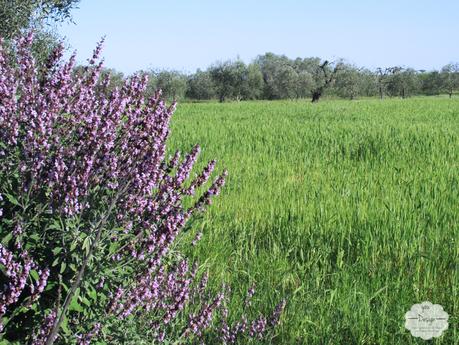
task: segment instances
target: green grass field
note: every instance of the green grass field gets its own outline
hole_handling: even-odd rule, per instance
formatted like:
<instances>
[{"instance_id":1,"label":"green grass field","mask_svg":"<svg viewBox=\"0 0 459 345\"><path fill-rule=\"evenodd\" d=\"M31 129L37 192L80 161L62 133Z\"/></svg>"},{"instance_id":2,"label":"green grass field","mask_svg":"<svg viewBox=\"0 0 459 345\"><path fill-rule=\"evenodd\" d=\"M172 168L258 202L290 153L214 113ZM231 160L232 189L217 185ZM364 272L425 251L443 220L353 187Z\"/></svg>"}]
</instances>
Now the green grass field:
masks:
<instances>
[{"instance_id":1,"label":"green grass field","mask_svg":"<svg viewBox=\"0 0 459 345\"><path fill-rule=\"evenodd\" d=\"M272 342L278 344L420 344L427 343L411 336L404 326L404 316L413 304L427 300L443 305L450 316L448 330L434 344L459 344L459 99L433 98L416 98L405 100L324 101L318 104L295 101L181 104L172 122L171 147L189 151L193 143L199 143L203 149L199 164L216 157L220 172L225 166L229 172L226 186L207 213L193 226L204 230L204 237L192 255L210 270L215 289L223 281L230 283L234 294L233 313L238 314L240 300L251 283L258 283L254 303L258 311L269 312L284 295L289 300L277 337Z\"/></svg>"}]
</instances>

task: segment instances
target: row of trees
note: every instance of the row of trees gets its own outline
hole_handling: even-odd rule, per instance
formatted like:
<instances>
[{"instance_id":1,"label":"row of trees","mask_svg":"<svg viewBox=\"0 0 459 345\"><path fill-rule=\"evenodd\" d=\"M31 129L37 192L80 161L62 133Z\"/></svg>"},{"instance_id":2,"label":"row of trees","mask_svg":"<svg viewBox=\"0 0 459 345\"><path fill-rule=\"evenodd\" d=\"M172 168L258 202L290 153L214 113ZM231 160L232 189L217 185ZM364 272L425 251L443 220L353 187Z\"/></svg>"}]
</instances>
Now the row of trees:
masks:
<instances>
[{"instance_id":1,"label":"row of trees","mask_svg":"<svg viewBox=\"0 0 459 345\"><path fill-rule=\"evenodd\" d=\"M313 102L317 101L324 95L354 99L358 97L408 97L414 95L437 95L445 92L451 97L459 87L459 63L452 63L445 66L440 70L427 71L397 66L385 68L379 68L374 71L356 66L343 60L333 62L314 57L291 59L283 55L268 53L259 56L248 65L239 59L217 62L205 70L198 69L195 73L189 74L171 70L152 70L142 72L149 75L151 92L158 88L162 89L166 97L177 99L207 100L216 98L221 102L226 100L285 99L295 99L310 98ZM123 76L118 72L110 70L111 74L121 81Z\"/></svg>"},{"instance_id":2,"label":"row of trees","mask_svg":"<svg viewBox=\"0 0 459 345\"><path fill-rule=\"evenodd\" d=\"M291 59L283 55L268 53L256 57L249 65L239 59L217 62L205 70L198 70L191 74L170 70L143 71L149 75L149 93L153 94L154 90L161 88L167 98L201 100L217 99L222 102L229 99L240 100L263 99L290 99L309 98L317 102L323 94L352 99L359 97L407 97L413 95L434 95L446 92L451 97L455 91L459 89L459 63L451 63L436 71L426 71L398 66L377 69L373 71L353 65L342 60L332 62L315 57ZM79 0L0 0L0 37L8 40L25 30L35 29L35 37L33 50L36 60L43 62L59 41L59 37L48 24L52 22L70 20L70 11L78 5ZM124 78L122 73L108 69L104 72L111 74L114 85L121 85Z\"/></svg>"}]
</instances>

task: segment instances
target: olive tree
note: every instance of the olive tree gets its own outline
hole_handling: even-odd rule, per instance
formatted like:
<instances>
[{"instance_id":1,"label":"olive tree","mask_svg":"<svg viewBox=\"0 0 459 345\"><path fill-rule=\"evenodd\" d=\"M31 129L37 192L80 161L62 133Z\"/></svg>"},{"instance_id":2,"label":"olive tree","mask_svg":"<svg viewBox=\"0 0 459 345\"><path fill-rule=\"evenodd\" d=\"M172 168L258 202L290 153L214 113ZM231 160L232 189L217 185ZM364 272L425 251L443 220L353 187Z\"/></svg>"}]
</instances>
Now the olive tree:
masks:
<instances>
[{"instance_id":1,"label":"olive tree","mask_svg":"<svg viewBox=\"0 0 459 345\"><path fill-rule=\"evenodd\" d=\"M7 39L13 38L16 35L23 29L29 29L40 23L45 19L50 19L60 21L65 20L70 18L70 11L78 4L79 0L30 0L26 1L22 0L0 0L0 37Z\"/></svg>"},{"instance_id":2,"label":"olive tree","mask_svg":"<svg viewBox=\"0 0 459 345\"><path fill-rule=\"evenodd\" d=\"M312 102L318 102L326 89L330 88L335 83L336 77L339 72L343 68L343 64L341 61L335 62L331 62L326 60L319 64L314 67L313 72L314 86L311 91L312 97Z\"/></svg>"},{"instance_id":3,"label":"olive tree","mask_svg":"<svg viewBox=\"0 0 459 345\"><path fill-rule=\"evenodd\" d=\"M414 93L418 90L420 85L417 73L414 69L410 68L396 67L392 67L391 73L387 79L387 91L390 96L405 98L410 95Z\"/></svg>"},{"instance_id":4,"label":"olive tree","mask_svg":"<svg viewBox=\"0 0 459 345\"><path fill-rule=\"evenodd\" d=\"M451 98L454 91L459 88L459 63L450 63L443 67L441 71L442 89L447 92L450 98Z\"/></svg>"},{"instance_id":5,"label":"olive tree","mask_svg":"<svg viewBox=\"0 0 459 345\"><path fill-rule=\"evenodd\" d=\"M156 90L160 89L164 98L171 100L175 100L184 99L187 87L187 76L179 71L159 70L155 71L150 71L141 73L143 74L147 74L149 79L147 91L148 95L153 95L156 91Z\"/></svg>"},{"instance_id":6,"label":"olive tree","mask_svg":"<svg viewBox=\"0 0 459 345\"><path fill-rule=\"evenodd\" d=\"M351 100L355 99L361 93L360 91L362 80L361 74L359 70L356 66L349 64L343 64L342 69L338 72L335 83L334 88L337 94L341 97L348 98Z\"/></svg>"},{"instance_id":7,"label":"olive tree","mask_svg":"<svg viewBox=\"0 0 459 345\"><path fill-rule=\"evenodd\" d=\"M187 77L187 84L186 97L191 99L200 100L207 100L212 99L215 95L215 89L214 84L210 75L207 71L202 71L199 69L193 74Z\"/></svg>"},{"instance_id":8,"label":"olive tree","mask_svg":"<svg viewBox=\"0 0 459 345\"><path fill-rule=\"evenodd\" d=\"M224 62L217 62L208 69L209 74L215 86L215 91L220 102L224 102L227 98L233 98L237 100L257 98L261 91L262 79L261 72L254 66L248 66L242 61L238 59L234 61L229 60Z\"/></svg>"}]
</instances>

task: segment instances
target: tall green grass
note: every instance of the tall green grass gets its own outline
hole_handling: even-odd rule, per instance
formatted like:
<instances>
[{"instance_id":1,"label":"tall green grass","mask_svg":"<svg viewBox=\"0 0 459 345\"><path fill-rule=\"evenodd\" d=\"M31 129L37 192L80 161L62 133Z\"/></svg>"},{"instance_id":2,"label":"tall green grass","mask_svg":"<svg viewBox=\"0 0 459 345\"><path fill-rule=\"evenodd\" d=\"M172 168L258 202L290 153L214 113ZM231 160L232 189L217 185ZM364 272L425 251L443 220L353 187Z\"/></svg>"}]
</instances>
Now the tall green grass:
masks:
<instances>
[{"instance_id":1,"label":"tall green grass","mask_svg":"<svg viewBox=\"0 0 459 345\"><path fill-rule=\"evenodd\" d=\"M254 303L258 310L268 312L284 295L289 299L278 335L272 342L279 344L425 344L404 329L404 316L413 304L427 300L441 304L450 315L449 328L434 344L458 344L459 339L459 99L420 98L405 100L328 101L317 104L296 101L181 104L172 122L173 133L169 143L175 149L188 150L194 142L202 145L201 165L213 158L218 158L218 168L226 167L230 173L223 192L203 218L192 226L203 229L205 235L193 254L211 273L216 289L221 280L230 283L234 294L233 314L240 313L238 303L251 283L258 282Z\"/></svg>"}]
</instances>

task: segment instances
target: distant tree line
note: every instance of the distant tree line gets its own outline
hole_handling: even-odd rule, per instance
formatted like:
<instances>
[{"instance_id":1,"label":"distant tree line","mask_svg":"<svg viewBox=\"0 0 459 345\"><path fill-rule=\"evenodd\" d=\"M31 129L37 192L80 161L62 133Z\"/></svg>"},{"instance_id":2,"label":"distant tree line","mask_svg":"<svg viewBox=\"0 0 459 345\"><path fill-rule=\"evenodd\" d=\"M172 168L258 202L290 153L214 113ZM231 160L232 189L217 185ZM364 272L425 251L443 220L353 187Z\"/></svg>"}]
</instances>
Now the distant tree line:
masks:
<instances>
[{"instance_id":1,"label":"distant tree line","mask_svg":"<svg viewBox=\"0 0 459 345\"><path fill-rule=\"evenodd\" d=\"M141 72L149 75L148 93L152 94L156 89L161 88L165 97L171 99L209 100L216 99L222 102L227 100L284 99L310 99L316 103L323 95L353 99L360 97L408 97L414 95L429 95L448 94L450 98L459 88L459 63L450 63L439 70L427 71L399 66L384 67L373 70L358 67L343 60L333 61L323 60L316 57L290 59L284 55L266 53L255 58L251 63L247 64L240 59L216 62L205 70L198 69L194 74L171 70L150 70ZM80 0L0 0L0 37L6 40L6 46L10 39L22 32L32 29L36 32L33 50L38 63L46 63L46 59L61 39L52 29L51 23L66 21L71 19L70 13L78 4ZM107 69L103 72L110 75L114 85L122 85L125 76L116 70Z\"/></svg>"},{"instance_id":2,"label":"distant tree line","mask_svg":"<svg viewBox=\"0 0 459 345\"><path fill-rule=\"evenodd\" d=\"M190 74L172 70L153 70L141 72L149 75L149 88L151 93L161 87L166 98L173 99L208 100L214 99L223 102L227 100L245 100L310 99L316 103L323 95L351 99L362 97L397 97L404 98L416 95L430 95L447 94L451 97L459 88L459 63L450 63L439 70L427 71L397 66L371 70L356 66L343 60L333 61L324 60L315 57L290 59L284 55L268 53L256 57L249 65L238 59L214 63L205 70L199 70ZM124 75L110 69L111 74L121 82Z\"/></svg>"}]
</instances>

